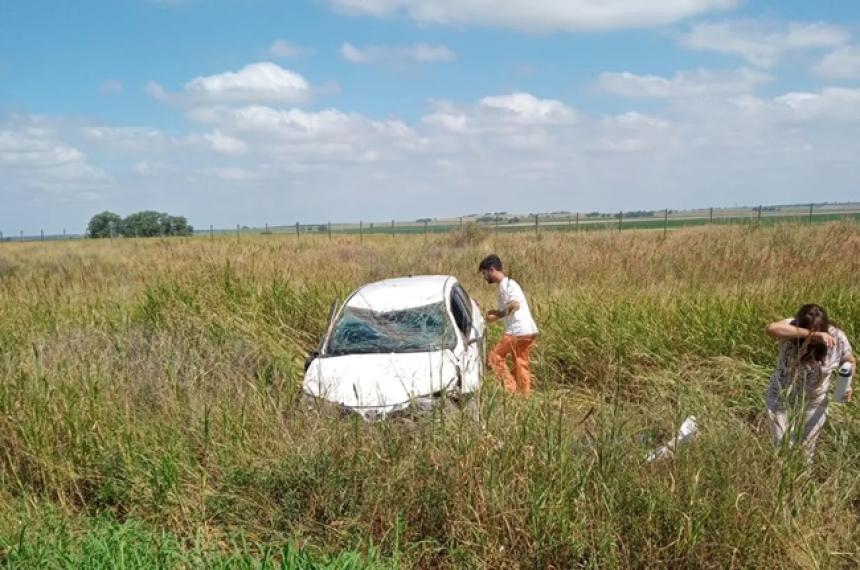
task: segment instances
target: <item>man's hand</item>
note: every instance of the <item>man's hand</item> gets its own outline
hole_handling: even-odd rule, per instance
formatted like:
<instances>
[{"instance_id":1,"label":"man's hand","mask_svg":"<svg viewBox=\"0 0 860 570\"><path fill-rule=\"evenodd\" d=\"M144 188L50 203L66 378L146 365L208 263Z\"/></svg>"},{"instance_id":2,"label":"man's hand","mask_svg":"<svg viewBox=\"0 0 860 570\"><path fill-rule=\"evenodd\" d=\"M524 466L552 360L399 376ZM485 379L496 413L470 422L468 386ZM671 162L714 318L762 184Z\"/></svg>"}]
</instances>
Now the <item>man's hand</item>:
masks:
<instances>
[{"instance_id":1,"label":"man's hand","mask_svg":"<svg viewBox=\"0 0 860 570\"><path fill-rule=\"evenodd\" d=\"M486 313L485 320L489 323L494 323L505 316L499 311L495 310L491 310Z\"/></svg>"}]
</instances>

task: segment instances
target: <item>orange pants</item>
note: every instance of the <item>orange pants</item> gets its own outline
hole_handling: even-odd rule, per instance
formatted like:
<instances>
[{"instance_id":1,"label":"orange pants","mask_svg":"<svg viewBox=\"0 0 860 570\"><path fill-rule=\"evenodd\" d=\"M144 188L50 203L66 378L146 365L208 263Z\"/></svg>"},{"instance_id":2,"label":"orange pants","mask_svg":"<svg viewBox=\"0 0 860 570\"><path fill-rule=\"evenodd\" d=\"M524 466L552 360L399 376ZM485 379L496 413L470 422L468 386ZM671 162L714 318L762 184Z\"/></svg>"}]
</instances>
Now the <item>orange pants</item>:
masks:
<instances>
[{"instance_id":1,"label":"orange pants","mask_svg":"<svg viewBox=\"0 0 860 570\"><path fill-rule=\"evenodd\" d=\"M526 395L531 392L530 353L536 341L536 336L514 336L505 334L488 354L488 363L503 384L504 389L509 393L519 392ZM509 354L513 358L513 375L511 372L506 361Z\"/></svg>"}]
</instances>

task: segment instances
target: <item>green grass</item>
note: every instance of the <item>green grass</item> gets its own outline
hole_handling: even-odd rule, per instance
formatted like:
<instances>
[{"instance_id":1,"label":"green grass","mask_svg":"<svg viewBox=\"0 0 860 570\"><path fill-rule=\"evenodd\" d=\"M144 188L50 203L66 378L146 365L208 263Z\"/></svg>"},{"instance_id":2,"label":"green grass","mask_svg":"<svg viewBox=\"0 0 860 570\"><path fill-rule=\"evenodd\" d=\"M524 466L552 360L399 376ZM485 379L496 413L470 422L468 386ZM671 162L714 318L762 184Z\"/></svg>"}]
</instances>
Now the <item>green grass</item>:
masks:
<instances>
[{"instance_id":1,"label":"green grass","mask_svg":"<svg viewBox=\"0 0 860 570\"><path fill-rule=\"evenodd\" d=\"M856 405L833 406L814 468L806 470L801 457L771 448L762 397L776 352L763 327L809 301L823 303L857 345L860 322L860 232L855 222L829 224L677 229L665 238L657 232L495 235L480 228L424 239L358 241L356 236L289 241L273 236L180 240L128 240L0 245L0 562L9 567L449 568L854 567L860 562L860 426ZM486 308L495 295L474 270L479 259L493 250L505 259L530 298L542 332L535 359L536 395L527 400L502 395L490 376L481 398L481 423L464 415L368 425L309 412L297 405L304 357L322 332L331 300L370 280L412 273L455 273ZM647 465L643 457L691 412L701 421L702 435L671 462Z\"/></svg>"},{"instance_id":2,"label":"green grass","mask_svg":"<svg viewBox=\"0 0 860 570\"><path fill-rule=\"evenodd\" d=\"M398 562L395 558L383 559L370 547L367 553L346 552L331 556L312 552L292 544L278 546L249 542L240 536L225 540L213 547L202 534L184 541L172 533L156 530L136 521L119 522L111 518L101 517L85 521L85 529L72 530L65 522L46 512L42 523L46 527L34 532L22 526L12 542L0 542L0 561L6 569L31 568L50 569L74 568L83 570L161 568L240 569L374 570L397 568Z\"/></svg>"}]
</instances>

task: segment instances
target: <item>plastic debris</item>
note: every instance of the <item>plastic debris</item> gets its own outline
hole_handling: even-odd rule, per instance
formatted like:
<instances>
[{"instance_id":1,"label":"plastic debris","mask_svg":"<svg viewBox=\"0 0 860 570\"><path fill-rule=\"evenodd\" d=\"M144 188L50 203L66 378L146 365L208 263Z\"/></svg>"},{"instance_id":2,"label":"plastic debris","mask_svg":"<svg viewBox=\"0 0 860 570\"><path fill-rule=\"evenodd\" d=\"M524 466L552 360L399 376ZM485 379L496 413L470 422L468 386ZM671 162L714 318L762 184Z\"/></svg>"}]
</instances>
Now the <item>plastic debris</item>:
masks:
<instances>
[{"instance_id":1,"label":"plastic debris","mask_svg":"<svg viewBox=\"0 0 860 570\"><path fill-rule=\"evenodd\" d=\"M673 458L675 452L678 448L687 444L695 438L698 433L698 424L696 418L691 415L684 420L681 425L676 436L650 453L646 457L646 462L650 463L661 460Z\"/></svg>"}]
</instances>

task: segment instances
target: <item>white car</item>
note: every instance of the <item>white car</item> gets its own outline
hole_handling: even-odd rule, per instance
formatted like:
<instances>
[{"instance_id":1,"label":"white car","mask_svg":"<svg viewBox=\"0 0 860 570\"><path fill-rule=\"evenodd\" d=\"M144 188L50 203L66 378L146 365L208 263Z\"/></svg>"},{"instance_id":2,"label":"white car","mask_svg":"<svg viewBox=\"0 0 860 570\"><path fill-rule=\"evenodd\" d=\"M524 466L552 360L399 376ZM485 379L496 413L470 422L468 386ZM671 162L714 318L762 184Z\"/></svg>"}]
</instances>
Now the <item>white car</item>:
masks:
<instances>
[{"instance_id":1,"label":"white car","mask_svg":"<svg viewBox=\"0 0 860 570\"><path fill-rule=\"evenodd\" d=\"M394 278L365 285L353 292L340 308L334 305L328 328L318 348L308 359L303 385L304 398L326 405L332 404L344 411L357 413L369 421L412 411L432 409L436 405L462 401L480 389L485 368L485 323L479 307L454 276L432 276Z\"/></svg>"}]
</instances>

